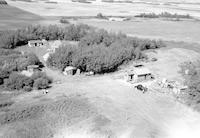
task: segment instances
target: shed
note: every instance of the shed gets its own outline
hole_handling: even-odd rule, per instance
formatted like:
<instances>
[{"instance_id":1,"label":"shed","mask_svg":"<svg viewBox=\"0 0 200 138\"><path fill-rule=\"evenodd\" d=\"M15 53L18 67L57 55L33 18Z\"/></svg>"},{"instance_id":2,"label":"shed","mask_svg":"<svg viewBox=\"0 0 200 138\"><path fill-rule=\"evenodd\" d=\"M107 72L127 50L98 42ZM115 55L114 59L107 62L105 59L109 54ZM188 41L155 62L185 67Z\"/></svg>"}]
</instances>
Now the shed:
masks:
<instances>
[{"instance_id":1,"label":"shed","mask_svg":"<svg viewBox=\"0 0 200 138\"><path fill-rule=\"evenodd\" d=\"M31 47L38 47L43 46L47 44L47 41L43 39L44 40L32 40L28 41L28 46Z\"/></svg>"},{"instance_id":2,"label":"shed","mask_svg":"<svg viewBox=\"0 0 200 138\"><path fill-rule=\"evenodd\" d=\"M64 69L63 74L66 75L75 75L77 69L75 69L77 68L72 66L68 66Z\"/></svg>"},{"instance_id":3,"label":"shed","mask_svg":"<svg viewBox=\"0 0 200 138\"><path fill-rule=\"evenodd\" d=\"M128 81L139 82L147 80L150 80L152 78L152 74L150 70L148 68L142 67L138 67L140 68L135 68L132 70L128 71Z\"/></svg>"}]
</instances>

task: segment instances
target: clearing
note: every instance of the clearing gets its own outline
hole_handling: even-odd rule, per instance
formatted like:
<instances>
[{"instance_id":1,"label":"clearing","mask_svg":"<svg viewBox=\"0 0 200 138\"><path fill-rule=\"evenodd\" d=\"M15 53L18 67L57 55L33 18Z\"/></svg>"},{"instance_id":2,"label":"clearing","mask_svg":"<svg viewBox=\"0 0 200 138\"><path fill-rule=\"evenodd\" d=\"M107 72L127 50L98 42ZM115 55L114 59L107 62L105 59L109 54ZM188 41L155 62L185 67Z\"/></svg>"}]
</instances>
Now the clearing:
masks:
<instances>
[{"instance_id":1,"label":"clearing","mask_svg":"<svg viewBox=\"0 0 200 138\"><path fill-rule=\"evenodd\" d=\"M17 96L12 99L15 103L4 109L0 121L2 125L0 129L0 133L3 136L8 136L18 138L25 138L28 136L39 137L70 138L86 138L90 137L115 138L115 137L124 138L134 137L139 138L175 138L187 136L194 138L199 138L198 125L200 115L187 107L175 101L175 99L169 95L163 94L153 89L144 94L137 90L130 84L125 81L116 78L114 77L128 68L131 68L131 64L123 68L118 72L111 74L90 77L82 76L63 76L60 72L51 70L47 68L45 70L47 74L54 78L54 81L60 81L60 83L53 83L53 87L49 89L49 93L47 95L43 95L41 91L35 91ZM156 75L170 79L175 79L181 77L178 73L178 66L182 61L193 60L200 58L200 54L194 51L180 48L164 48L154 51L156 52L148 52L149 55L158 58L158 61L144 64L147 66L152 70L153 70ZM192 125L193 130L189 130ZM43 52L39 54L41 56ZM39 50L38 48L35 52Z\"/></svg>"}]
</instances>

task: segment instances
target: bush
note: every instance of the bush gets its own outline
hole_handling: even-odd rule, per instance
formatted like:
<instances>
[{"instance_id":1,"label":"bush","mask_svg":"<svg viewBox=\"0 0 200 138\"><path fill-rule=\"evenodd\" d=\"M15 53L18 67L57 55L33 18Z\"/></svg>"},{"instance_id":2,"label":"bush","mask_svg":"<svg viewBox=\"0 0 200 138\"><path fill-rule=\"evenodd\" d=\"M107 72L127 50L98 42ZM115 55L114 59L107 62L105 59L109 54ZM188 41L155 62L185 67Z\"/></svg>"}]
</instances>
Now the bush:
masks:
<instances>
[{"instance_id":1,"label":"bush","mask_svg":"<svg viewBox=\"0 0 200 138\"><path fill-rule=\"evenodd\" d=\"M63 17L63 18L60 19L60 23L66 24L70 24L70 23L67 19Z\"/></svg>"},{"instance_id":2,"label":"bush","mask_svg":"<svg viewBox=\"0 0 200 138\"><path fill-rule=\"evenodd\" d=\"M45 89L49 87L49 80L48 80L44 78L39 78L34 81L34 86L33 84L34 88L39 89Z\"/></svg>"},{"instance_id":3,"label":"bush","mask_svg":"<svg viewBox=\"0 0 200 138\"><path fill-rule=\"evenodd\" d=\"M52 84L52 79L46 75L46 73L39 71L37 72L35 72L31 77L32 80L36 80L40 78L42 78L48 80L49 85L51 82Z\"/></svg>"},{"instance_id":4,"label":"bush","mask_svg":"<svg viewBox=\"0 0 200 138\"><path fill-rule=\"evenodd\" d=\"M12 72L14 73L11 73L8 79L5 79L4 86L9 90L19 90L30 91L34 88L33 87L37 89L41 89L48 88L49 84L52 83L52 79L49 78L45 73L41 72L34 73L31 77L28 77L23 75L16 72Z\"/></svg>"},{"instance_id":5,"label":"bush","mask_svg":"<svg viewBox=\"0 0 200 138\"><path fill-rule=\"evenodd\" d=\"M6 88L8 88L10 90L20 90L24 88L25 86L29 86L32 87L33 85L33 81L32 79L28 77L15 72L11 74L10 74L9 78L5 80L4 84Z\"/></svg>"},{"instance_id":6,"label":"bush","mask_svg":"<svg viewBox=\"0 0 200 138\"><path fill-rule=\"evenodd\" d=\"M149 18L161 18L159 17L166 18L173 18L177 19L178 22L180 18L189 19L193 18L188 14L184 15L176 14L178 13L172 14L168 12L163 12L159 14L151 13L142 13L138 15L134 16L136 17Z\"/></svg>"},{"instance_id":7,"label":"bush","mask_svg":"<svg viewBox=\"0 0 200 138\"><path fill-rule=\"evenodd\" d=\"M96 18L101 19L106 19L108 18L101 13L98 13L96 17Z\"/></svg>"}]
</instances>

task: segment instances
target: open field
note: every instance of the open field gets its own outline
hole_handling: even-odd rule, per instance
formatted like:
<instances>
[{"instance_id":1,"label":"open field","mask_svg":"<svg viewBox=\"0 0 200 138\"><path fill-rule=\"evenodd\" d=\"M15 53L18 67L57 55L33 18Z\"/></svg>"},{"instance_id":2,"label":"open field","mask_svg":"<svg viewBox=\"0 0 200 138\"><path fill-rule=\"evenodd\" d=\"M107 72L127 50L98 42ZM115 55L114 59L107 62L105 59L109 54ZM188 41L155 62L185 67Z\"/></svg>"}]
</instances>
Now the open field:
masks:
<instances>
[{"instance_id":1,"label":"open field","mask_svg":"<svg viewBox=\"0 0 200 138\"><path fill-rule=\"evenodd\" d=\"M181 3L176 4L176 3L170 5L162 4L153 4L150 2L142 3L138 2L134 3L105 3L97 1L94 1L94 2L90 4L86 3L75 3L68 0L63 1L59 1L55 4L42 2L42 1L31 2L15 1L11 1L9 0L7 3L11 5L42 16L93 16L100 12L101 12L106 15L135 15L141 13L151 12L160 13L166 11L174 13L183 14L189 14L196 17L200 17L200 8L194 4L193 5L189 4L185 4L181 5Z\"/></svg>"},{"instance_id":2,"label":"open field","mask_svg":"<svg viewBox=\"0 0 200 138\"><path fill-rule=\"evenodd\" d=\"M13 29L17 29L15 28L26 26L37 23L38 21L42 20L42 17L39 16L22 10L15 7L9 6L1 6L0 9L0 30Z\"/></svg>"},{"instance_id":3,"label":"open field","mask_svg":"<svg viewBox=\"0 0 200 138\"><path fill-rule=\"evenodd\" d=\"M82 23L94 26L99 28L103 28L112 32L121 32L129 35L134 37L135 36L145 38L156 39L171 40L178 41L193 42L191 43L196 42L200 43L199 37L200 27L200 22L198 21L179 21L179 22L163 20L159 19L140 19L136 18L130 21L118 22L112 22L104 20L90 19L81 19L74 22Z\"/></svg>"}]
</instances>

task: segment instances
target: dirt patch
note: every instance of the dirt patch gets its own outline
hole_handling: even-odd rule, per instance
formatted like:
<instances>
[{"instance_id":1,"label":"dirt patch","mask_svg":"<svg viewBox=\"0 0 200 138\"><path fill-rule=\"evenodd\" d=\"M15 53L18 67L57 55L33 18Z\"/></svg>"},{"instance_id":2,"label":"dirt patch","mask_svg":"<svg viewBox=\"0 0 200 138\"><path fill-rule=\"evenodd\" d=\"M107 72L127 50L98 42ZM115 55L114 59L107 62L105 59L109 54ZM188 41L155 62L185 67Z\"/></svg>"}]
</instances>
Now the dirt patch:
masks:
<instances>
[{"instance_id":1,"label":"dirt patch","mask_svg":"<svg viewBox=\"0 0 200 138\"><path fill-rule=\"evenodd\" d=\"M0 116L0 122L2 126L7 126L7 131L3 133L5 137L7 136L11 138L20 138L35 137L39 138L48 137L52 137L55 132L56 132L58 128L62 128L64 126L70 126L88 118L96 113L93 107L88 103L87 99L81 97L77 97L73 96L73 97L58 99L55 101L50 101L28 105L14 109Z\"/></svg>"}]
</instances>

